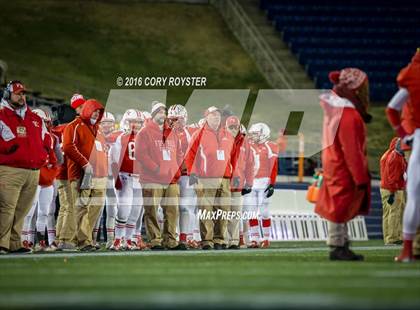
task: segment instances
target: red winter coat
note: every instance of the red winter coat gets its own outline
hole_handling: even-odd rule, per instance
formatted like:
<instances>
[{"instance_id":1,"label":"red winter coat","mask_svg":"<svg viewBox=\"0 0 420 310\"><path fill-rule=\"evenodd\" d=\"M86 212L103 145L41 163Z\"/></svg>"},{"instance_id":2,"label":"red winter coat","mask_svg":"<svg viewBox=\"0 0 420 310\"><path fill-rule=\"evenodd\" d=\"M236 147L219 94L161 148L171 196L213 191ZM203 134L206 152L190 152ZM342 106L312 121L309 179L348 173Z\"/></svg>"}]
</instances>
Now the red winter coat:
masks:
<instances>
[{"instance_id":1,"label":"red winter coat","mask_svg":"<svg viewBox=\"0 0 420 310\"><path fill-rule=\"evenodd\" d=\"M4 102L5 106L0 111L0 165L3 165L17 168L32 169L39 169L45 164L49 150L51 141L44 124L41 118L30 110L28 106L23 119L17 115L15 111Z\"/></svg>"},{"instance_id":2,"label":"red winter coat","mask_svg":"<svg viewBox=\"0 0 420 310\"><path fill-rule=\"evenodd\" d=\"M239 133L235 138L234 143L232 154L232 163L233 171L231 185L231 191L241 191L244 185L252 186L254 181L254 156L252 152L251 147L247 138L243 135ZM234 181L236 177L239 177L239 187L235 187Z\"/></svg>"},{"instance_id":3,"label":"red winter coat","mask_svg":"<svg viewBox=\"0 0 420 310\"><path fill-rule=\"evenodd\" d=\"M229 133L223 128L216 131L212 130L207 124L202 128L193 134L189 148L185 160L186 165L188 170L188 174L194 173L200 177L207 178L231 178L233 170L232 169L231 154L234 140L230 133Z\"/></svg>"},{"instance_id":4,"label":"red winter coat","mask_svg":"<svg viewBox=\"0 0 420 310\"><path fill-rule=\"evenodd\" d=\"M170 184L176 183L180 177L180 173L179 173L183 158L180 142L176 133L166 129L163 132L154 121L150 121L138 133L135 140L135 157L137 161L135 164L134 169L135 173L139 172L140 176L140 182L145 183Z\"/></svg>"},{"instance_id":5,"label":"red winter coat","mask_svg":"<svg viewBox=\"0 0 420 310\"><path fill-rule=\"evenodd\" d=\"M361 117L350 101L332 92L321 96L321 105L324 110L323 139L323 146L322 159L324 180L320 189L319 198L316 204L315 212L327 220L338 223L345 223L352 219L358 215L364 215L368 214L370 204L371 180L368 168L368 163L366 149L366 130L365 125Z\"/></svg>"},{"instance_id":6,"label":"red winter coat","mask_svg":"<svg viewBox=\"0 0 420 310\"><path fill-rule=\"evenodd\" d=\"M381 158L380 162L381 184L381 188L394 192L400 190L404 190L406 183L404 179L404 175L406 171L407 167L407 162L405 159L404 155L399 153L395 151L396 141L397 143L398 138L393 138L390 144L389 149L385 152Z\"/></svg>"},{"instance_id":7,"label":"red winter coat","mask_svg":"<svg viewBox=\"0 0 420 310\"><path fill-rule=\"evenodd\" d=\"M98 125L104 112L103 106L95 100L90 99L85 102L80 116L67 125L64 131L63 146L64 153L67 157L68 175L68 179L71 181L81 179L83 170L82 167L89 163L93 166L94 176L99 178L108 176L108 165L105 141L105 139L98 131ZM90 119L93 112L98 109L100 109L101 113L95 125L90 125Z\"/></svg>"}]
</instances>

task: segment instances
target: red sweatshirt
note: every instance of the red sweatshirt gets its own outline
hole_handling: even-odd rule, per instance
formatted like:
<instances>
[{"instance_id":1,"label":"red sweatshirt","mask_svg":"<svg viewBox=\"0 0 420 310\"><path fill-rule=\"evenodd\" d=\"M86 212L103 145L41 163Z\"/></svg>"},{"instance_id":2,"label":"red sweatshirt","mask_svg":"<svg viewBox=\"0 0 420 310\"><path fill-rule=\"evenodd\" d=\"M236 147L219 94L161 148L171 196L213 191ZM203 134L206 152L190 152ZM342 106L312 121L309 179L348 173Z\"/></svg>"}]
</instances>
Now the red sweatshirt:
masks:
<instances>
[{"instance_id":1,"label":"red sweatshirt","mask_svg":"<svg viewBox=\"0 0 420 310\"><path fill-rule=\"evenodd\" d=\"M176 183L179 178L179 172L183 157L181 146L178 136L175 132L165 129L163 132L156 123L150 120L138 133L135 140L135 157L137 161L134 168L134 171L138 171L140 175L140 181L143 183L169 184Z\"/></svg>"},{"instance_id":2,"label":"red sweatshirt","mask_svg":"<svg viewBox=\"0 0 420 310\"><path fill-rule=\"evenodd\" d=\"M229 133L223 128L216 131L212 130L207 124L204 127L193 134L185 160L188 171L188 174L194 173L200 177L207 178L231 178L233 171L231 153L233 149L234 140L230 133Z\"/></svg>"}]
</instances>

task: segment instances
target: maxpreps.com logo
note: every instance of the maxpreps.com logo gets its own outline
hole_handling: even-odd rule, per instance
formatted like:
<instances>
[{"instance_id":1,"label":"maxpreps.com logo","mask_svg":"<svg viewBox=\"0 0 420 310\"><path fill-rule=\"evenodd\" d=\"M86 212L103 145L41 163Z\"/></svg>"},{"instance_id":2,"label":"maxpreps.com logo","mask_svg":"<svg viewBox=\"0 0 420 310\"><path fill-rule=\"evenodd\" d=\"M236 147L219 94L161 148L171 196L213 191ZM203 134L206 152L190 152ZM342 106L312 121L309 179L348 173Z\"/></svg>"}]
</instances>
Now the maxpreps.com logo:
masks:
<instances>
[{"instance_id":1,"label":"maxpreps.com logo","mask_svg":"<svg viewBox=\"0 0 420 310\"><path fill-rule=\"evenodd\" d=\"M200 209L199 211L198 209L198 216L199 220L247 220L254 219L259 217L259 212L251 211L226 211L219 209L215 211L211 211L205 210Z\"/></svg>"}]
</instances>

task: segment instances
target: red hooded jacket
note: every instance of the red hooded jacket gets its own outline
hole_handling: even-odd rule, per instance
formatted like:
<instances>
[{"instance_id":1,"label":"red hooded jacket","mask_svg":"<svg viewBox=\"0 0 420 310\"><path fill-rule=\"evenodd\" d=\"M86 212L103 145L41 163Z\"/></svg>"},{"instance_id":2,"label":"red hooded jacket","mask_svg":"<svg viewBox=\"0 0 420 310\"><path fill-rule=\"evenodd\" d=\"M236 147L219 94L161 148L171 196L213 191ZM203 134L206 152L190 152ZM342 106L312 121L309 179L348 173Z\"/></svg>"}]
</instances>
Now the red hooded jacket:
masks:
<instances>
[{"instance_id":1,"label":"red hooded jacket","mask_svg":"<svg viewBox=\"0 0 420 310\"><path fill-rule=\"evenodd\" d=\"M85 102L80 116L67 125L64 131L63 144L63 150L67 158L68 174L68 178L70 181L80 179L82 175L82 168L89 163L92 165L94 172L94 177L106 177L108 174L108 167L105 140L103 136L98 131L98 125L103 115L104 111L103 105L94 99L90 99ZM94 125L89 122L94 111L100 109L100 114Z\"/></svg>"},{"instance_id":2,"label":"red hooded jacket","mask_svg":"<svg viewBox=\"0 0 420 310\"><path fill-rule=\"evenodd\" d=\"M406 182L404 179L404 175L407 169L407 162L403 154L398 153L395 149L398 138L393 138L390 144L389 149L385 152L381 158L380 162L381 184L381 188L388 190L392 192L405 189Z\"/></svg>"}]
</instances>

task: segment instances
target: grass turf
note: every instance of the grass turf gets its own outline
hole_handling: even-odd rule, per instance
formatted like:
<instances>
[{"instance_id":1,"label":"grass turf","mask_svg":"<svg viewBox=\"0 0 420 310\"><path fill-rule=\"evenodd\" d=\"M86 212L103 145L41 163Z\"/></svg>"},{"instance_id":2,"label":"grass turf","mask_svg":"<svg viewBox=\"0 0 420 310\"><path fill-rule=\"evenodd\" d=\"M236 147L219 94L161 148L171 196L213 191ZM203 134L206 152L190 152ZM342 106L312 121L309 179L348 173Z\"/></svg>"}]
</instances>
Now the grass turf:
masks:
<instances>
[{"instance_id":1,"label":"grass turf","mask_svg":"<svg viewBox=\"0 0 420 310\"><path fill-rule=\"evenodd\" d=\"M162 252L142 252L104 255L108 256L59 254L19 257L1 257L0 262L0 306L9 308L28 306L44 308L49 306L72 307L76 305L112 307L142 307L146 306L163 307L235 307L239 308L262 307L323 308L335 309L341 307L352 309L383 308L418 308L420 304L420 263L396 264L392 260L399 251L398 247L381 247L378 241L354 243L355 248L366 257L366 262L331 262L327 260L327 250L323 243L315 242L295 243L291 242L275 243L272 249L265 250Z\"/></svg>"}]
</instances>

